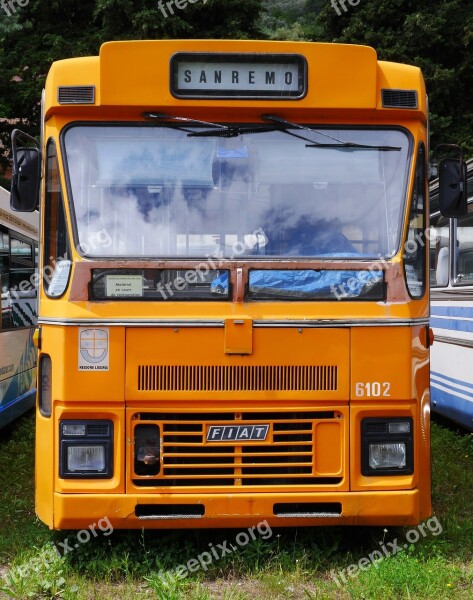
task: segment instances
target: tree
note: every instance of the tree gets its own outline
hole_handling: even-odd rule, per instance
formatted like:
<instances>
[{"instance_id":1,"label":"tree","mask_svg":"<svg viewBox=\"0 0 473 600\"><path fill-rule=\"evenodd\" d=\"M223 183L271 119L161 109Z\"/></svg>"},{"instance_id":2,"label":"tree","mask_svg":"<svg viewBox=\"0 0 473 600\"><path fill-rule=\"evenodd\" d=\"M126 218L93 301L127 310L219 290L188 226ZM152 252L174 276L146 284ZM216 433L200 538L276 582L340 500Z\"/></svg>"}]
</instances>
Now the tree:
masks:
<instances>
[{"instance_id":1,"label":"tree","mask_svg":"<svg viewBox=\"0 0 473 600\"><path fill-rule=\"evenodd\" d=\"M182 38L246 38L259 36L258 22L262 9L262 0L202 0L188 4L180 10L174 4L173 15L168 9L165 15L156 0L33 0L10 17L2 17L0 32L0 166L8 164L9 137L14 124L7 122L13 118L19 118L21 127L32 135L39 136L40 106L40 96L49 67L53 61L76 56L97 55L101 44L108 40Z\"/></svg>"},{"instance_id":2,"label":"tree","mask_svg":"<svg viewBox=\"0 0 473 600\"><path fill-rule=\"evenodd\" d=\"M346 2L347 11L340 10L340 16L329 2L321 4L320 0L307 0L305 20L309 35L312 40L365 44L376 48L379 59L415 64L421 68L425 78L429 97L432 138L432 147L441 142L460 143L469 155L473 155L473 109L471 99L473 95L473 13L470 3L460 0L362 0L355 8Z\"/></svg>"}]
</instances>

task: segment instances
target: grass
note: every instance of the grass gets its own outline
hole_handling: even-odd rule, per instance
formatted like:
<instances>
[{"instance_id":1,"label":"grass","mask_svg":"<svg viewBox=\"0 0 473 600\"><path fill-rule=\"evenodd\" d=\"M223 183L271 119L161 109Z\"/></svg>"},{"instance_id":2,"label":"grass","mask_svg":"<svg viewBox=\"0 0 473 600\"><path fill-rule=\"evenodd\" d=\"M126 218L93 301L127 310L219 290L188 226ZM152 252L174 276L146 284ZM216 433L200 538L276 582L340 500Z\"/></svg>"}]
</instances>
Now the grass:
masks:
<instances>
[{"instance_id":1,"label":"grass","mask_svg":"<svg viewBox=\"0 0 473 600\"><path fill-rule=\"evenodd\" d=\"M438 423L433 423L432 436L434 518L425 522L424 534L417 543L409 543L406 537L413 528L352 528L346 527L270 530L262 526L255 540L240 546L235 542L239 531L227 530L156 532L115 532L107 536L105 526L98 536L73 548L77 532L51 532L34 516L34 416L30 414L0 433L0 546L0 598L61 598L71 600L155 598L161 600L252 600L272 598L289 599L410 598L472 598L473 591L473 435L456 431ZM236 549L202 568L196 558L226 540ZM66 539L73 549L62 557L55 551ZM177 569L184 562L196 570L182 577ZM391 551L388 558L375 560L382 544ZM362 561L371 554L374 562ZM197 565L186 562L194 558Z\"/></svg>"}]
</instances>

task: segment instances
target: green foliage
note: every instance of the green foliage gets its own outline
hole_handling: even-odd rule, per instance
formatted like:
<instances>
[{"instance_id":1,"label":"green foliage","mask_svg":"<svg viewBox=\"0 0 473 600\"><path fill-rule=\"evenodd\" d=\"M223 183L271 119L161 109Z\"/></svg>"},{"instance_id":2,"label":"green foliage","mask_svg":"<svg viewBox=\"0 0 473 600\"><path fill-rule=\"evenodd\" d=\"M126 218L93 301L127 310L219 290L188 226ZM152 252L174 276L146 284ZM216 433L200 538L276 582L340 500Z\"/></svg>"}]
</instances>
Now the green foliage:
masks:
<instances>
[{"instance_id":1,"label":"green foliage","mask_svg":"<svg viewBox=\"0 0 473 600\"><path fill-rule=\"evenodd\" d=\"M189 4L183 9L174 8L174 15L164 16L158 5L158 0L48 0L32 0L25 6L18 9L14 16L6 17L0 12L0 171L7 166L9 159L7 150L10 144L10 135L14 125L1 118L17 118L21 121L16 125L32 135L39 135L41 92L50 66L53 61L76 56L97 55L101 44L109 40L138 39L194 38L204 39L219 38L253 38L259 36L258 20L262 10L262 0L209 0Z\"/></svg>"},{"instance_id":2,"label":"green foliage","mask_svg":"<svg viewBox=\"0 0 473 600\"><path fill-rule=\"evenodd\" d=\"M303 23L303 19L306 0L264 0L264 12L261 21L263 30L266 36L271 39L288 40L302 40L306 39Z\"/></svg>"},{"instance_id":3,"label":"green foliage","mask_svg":"<svg viewBox=\"0 0 473 600\"><path fill-rule=\"evenodd\" d=\"M311 40L363 44L376 48L379 59L417 65L422 69L426 82L431 114L432 148L439 143L460 143L469 155L473 155L473 110L471 100L473 89L473 15L470 3L463 0L362 0L358 6L352 7L346 2L348 10L338 15L328 0L322 3L318 0L307 0L305 17L306 29Z\"/></svg>"},{"instance_id":4,"label":"green foliage","mask_svg":"<svg viewBox=\"0 0 473 600\"><path fill-rule=\"evenodd\" d=\"M64 568L64 560L58 556L52 545L48 544L40 548L35 548L35 553L21 562L14 564L0 581L0 591L12 598L35 597L55 598L63 594L66 582Z\"/></svg>"}]
</instances>

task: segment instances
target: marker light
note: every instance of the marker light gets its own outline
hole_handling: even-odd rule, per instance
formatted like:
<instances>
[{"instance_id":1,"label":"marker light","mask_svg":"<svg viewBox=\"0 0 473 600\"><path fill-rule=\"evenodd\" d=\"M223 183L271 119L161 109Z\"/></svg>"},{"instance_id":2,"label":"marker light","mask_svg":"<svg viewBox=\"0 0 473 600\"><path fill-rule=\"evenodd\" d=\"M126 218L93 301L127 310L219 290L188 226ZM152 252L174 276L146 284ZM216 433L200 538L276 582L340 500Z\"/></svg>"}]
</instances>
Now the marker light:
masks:
<instances>
[{"instance_id":1,"label":"marker light","mask_svg":"<svg viewBox=\"0 0 473 600\"><path fill-rule=\"evenodd\" d=\"M86 432L86 428L85 424L72 424L62 423L62 434L68 436L85 436Z\"/></svg>"},{"instance_id":2,"label":"marker light","mask_svg":"<svg viewBox=\"0 0 473 600\"><path fill-rule=\"evenodd\" d=\"M388 430L390 434L406 434L410 433L411 429L410 428L410 422L408 421L395 421L393 422L389 422L388 425Z\"/></svg>"},{"instance_id":3,"label":"marker light","mask_svg":"<svg viewBox=\"0 0 473 600\"><path fill-rule=\"evenodd\" d=\"M50 356L46 354L41 354L39 361L39 385L38 404L41 415L45 417L50 417L52 412L52 364Z\"/></svg>"}]
</instances>

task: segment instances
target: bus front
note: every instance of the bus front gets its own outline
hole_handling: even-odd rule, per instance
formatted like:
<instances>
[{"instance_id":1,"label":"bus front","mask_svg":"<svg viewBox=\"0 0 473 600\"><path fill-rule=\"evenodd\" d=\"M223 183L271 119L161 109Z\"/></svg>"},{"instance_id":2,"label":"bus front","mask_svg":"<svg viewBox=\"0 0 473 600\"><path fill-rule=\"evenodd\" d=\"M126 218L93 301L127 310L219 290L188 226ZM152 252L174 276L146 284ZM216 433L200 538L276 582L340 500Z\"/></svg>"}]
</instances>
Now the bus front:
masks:
<instances>
[{"instance_id":1,"label":"bus front","mask_svg":"<svg viewBox=\"0 0 473 600\"><path fill-rule=\"evenodd\" d=\"M377 61L375 50L358 46L284 42L150 41L106 43L97 57L59 61L51 67L45 92L42 271L36 465L36 507L39 517L52 528L82 528L105 516L117 528L241 527L267 520L272 526L414 524L430 515L428 294L426 288L426 100L422 75L415 67Z\"/></svg>"}]
</instances>

